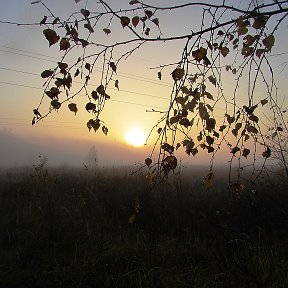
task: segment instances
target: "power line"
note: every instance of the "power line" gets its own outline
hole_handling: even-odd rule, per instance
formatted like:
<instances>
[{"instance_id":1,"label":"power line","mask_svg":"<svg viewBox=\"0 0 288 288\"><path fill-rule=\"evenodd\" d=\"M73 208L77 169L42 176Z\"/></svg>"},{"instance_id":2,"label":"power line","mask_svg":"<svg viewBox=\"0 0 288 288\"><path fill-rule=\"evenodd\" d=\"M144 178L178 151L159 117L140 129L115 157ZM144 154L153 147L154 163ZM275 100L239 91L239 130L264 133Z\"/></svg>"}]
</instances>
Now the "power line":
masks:
<instances>
[{"instance_id":1,"label":"power line","mask_svg":"<svg viewBox=\"0 0 288 288\"><path fill-rule=\"evenodd\" d=\"M166 100L167 100L167 98L154 95L144 93L140 93L135 91L123 90L121 89L120 91L122 92L134 94L146 96L150 97L155 98ZM9 71L18 73L27 74L35 76L39 76L39 74L26 71L24 71L8 68L4 67L0 67L1 70ZM73 81L76 83L80 84L84 84L83 82L77 81ZM118 92L118 89L114 88L112 88L108 87L109 90L117 90ZM92 84L88 84L87 86L92 86Z\"/></svg>"},{"instance_id":2,"label":"power line","mask_svg":"<svg viewBox=\"0 0 288 288\"><path fill-rule=\"evenodd\" d=\"M0 45L0 47L13 50L27 53L32 54L32 55L26 55L22 53L19 53L5 50L1 49L0 50L2 52L16 55L44 61L51 62L59 61L59 58L39 53L30 52L25 50L13 48L2 45ZM167 82L163 82L161 83L155 80L144 77L136 76L132 74L121 72L119 73L118 73L121 77L130 79L149 83L162 86L171 87L171 85ZM99 67L95 67L96 71L100 72L103 70ZM47 58L35 57L37 56L32 56L34 54L40 56L45 57ZM73 61L68 61L66 62L75 64L74 63ZM51 60L51 59L55 59L55 61ZM50 59L45 59L48 58Z\"/></svg>"},{"instance_id":3,"label":"power line","mask_svg":"<svg viewBox=\"0 0 288 288\"><path fill-rule=\"evenodd\" d=\"M114 102L122 103L127 104L139 106L143 107L147 107L151 108L152 107L160 109L167 109L162 107L150 105L137 103L133 102L123 101L121 100L109 99L109 101ZM42 88L38 87L25 85L21 84L8 82L2 81L0 81L0 84L3 84L8 85L21 87L33 89L42 90ZM79 94L79 96L85 97L87 95L83 95Z\"/></svg>"}]
</instances>

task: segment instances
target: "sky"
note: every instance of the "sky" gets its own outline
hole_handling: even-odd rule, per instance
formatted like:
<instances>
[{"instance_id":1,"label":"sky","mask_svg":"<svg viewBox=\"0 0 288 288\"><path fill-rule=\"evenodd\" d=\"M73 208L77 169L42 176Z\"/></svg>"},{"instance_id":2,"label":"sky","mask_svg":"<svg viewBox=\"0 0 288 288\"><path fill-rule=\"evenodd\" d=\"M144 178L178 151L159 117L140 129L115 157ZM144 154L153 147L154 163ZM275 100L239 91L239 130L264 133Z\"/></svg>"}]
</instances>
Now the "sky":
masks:
<instances>
[{"instance_id":1,"label":"sky","mask_svg":"<svg viewBox=\"0 0 288 288\"><path fill-rule=\"evenodd\" d=\"M91 117L84 108L86 100L81 95L75 100L80 108L76 116L70 112L67 106L63 107L32 127L31 122L33 116L32 110L37 107L43 92L43 80L40 76L41 72L47 69L53 68L63 54L56 45L49 47L48 43L42 33L44 26L23 26L0 24L0 55L1 59L0 70L0 166L10 166L29 165L37 160L39 154L46 155L52 165L80 165L84 162L91 147L95 146L100 165L131 164L141 162L149 156L157 135L153 133L147 144L136 147L127 142L126 136L132 129L137 129L148 135L151 129L157 122L162 114L150 112L152 109L164 111L168 104L173 82L170 74L173 68L164 69L161 82L157 77L158 69L148 69L162 64L178 62L180 58L184 41L169 43L146 44L143 48L137 50L126 60L120 63L116 76L119 81L120 91L111 85L107 90L112 99L108 101L101 118L109 129L107 137L100 130L96 133L87 131L86 123ZM16 1L6 0L1 0L0 20L21 23L39 23L47 12L40 3L31 5L31 0ZM164 36L190 33L192 20L193 27L199 27L201 13L196 8L170 12L159 12L160 28ZM43 0L52 10L64 19L74 12L82 9L87 1L83 0L76 4L74 0ZM110 38L122 40L128 35L126 30L119 26L108 36L103 33L97 32L95 36L98 42L110 42ZM282 71L281 60L275 56L275 65L281 91L279 97L284 97L286 75ZM188 157L185 153L179 152L185 161L197 164L205 162L209 163L209 156L203 154L199 159ZM108 3L116 9L127 7L128 0L115 1L109 0ZM74 61L80 55L76 53L68 56L67 60ZM44 99L43 111L49 109L48 99ZM100 72L95 77L95 83L94 90L98 86ZM224 156L225 148L219 160L226 162L229 158ZM120 57L124 50L117 49L114 55ZM87 8L92 9L94 1L88 1ZM279 33L287 33L287 24ZM282 39L283 43L282 47L288 44L286 39ZM227 89L231 89L229 79L228 75ZM171 0L164 3L168 5L176 2ZM107 21L99 24L105 27ZM149 1L149 3L159 3L159 1ZM102 68L97 63L96 70ZM221 109L215 113L221 113Z\"/></svg>"}]
</instances>

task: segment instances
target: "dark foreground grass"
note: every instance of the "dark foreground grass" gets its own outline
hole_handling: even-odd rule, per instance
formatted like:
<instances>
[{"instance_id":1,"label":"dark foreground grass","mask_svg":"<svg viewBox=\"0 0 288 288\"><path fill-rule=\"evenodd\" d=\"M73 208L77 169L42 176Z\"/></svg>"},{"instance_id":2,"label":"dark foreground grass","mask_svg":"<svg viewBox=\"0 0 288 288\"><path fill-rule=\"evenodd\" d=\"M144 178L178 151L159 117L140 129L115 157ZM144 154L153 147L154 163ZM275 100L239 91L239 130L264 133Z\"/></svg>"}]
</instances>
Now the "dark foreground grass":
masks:
<instances>
[{"instance_id":1,"label":"dark foreground grass","mask_svg":"<svg viewBox=\"0 0 288 288\"><path fill-rule=\"evenodd\" d=\"M288 286L288 197L284 186L275 181L271 183L267 181L258 184L257 194L244 192L240 200L229 200L225 173L219 170L213 187L207 191L202 186L202 172L197 169L191 169L152 189L141 173L131 177L128 168L108 169L99 169L91 173L75 169L47 170L41 166L37 171L12 171L2 173L0 201L0 287L141 287L216 287L267 287L283 288ZM129 224L128 220L132 213L135 200L139 195L142 209L134 224Z\"/></svg>"}]
</instances>

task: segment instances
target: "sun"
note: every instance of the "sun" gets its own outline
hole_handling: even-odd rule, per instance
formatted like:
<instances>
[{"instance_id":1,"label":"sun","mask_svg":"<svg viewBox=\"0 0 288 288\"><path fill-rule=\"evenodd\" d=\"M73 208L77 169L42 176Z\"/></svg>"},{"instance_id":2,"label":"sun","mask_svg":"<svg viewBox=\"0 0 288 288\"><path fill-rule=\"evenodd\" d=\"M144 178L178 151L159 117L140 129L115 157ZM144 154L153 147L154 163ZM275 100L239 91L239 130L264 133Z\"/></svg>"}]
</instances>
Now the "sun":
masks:
<instances>
[{"instance_id":1,"label":"sun","mask_svg":"<svg viewBox=\"0 0 288 288\"><path fill-rule=\"evenodd\" d=\"M144 131L139 128L134 128L130 130L125 134L125 138L128 144L132 145L136 147L143 146L146 142L146 135Z\"/></svg>"}]
</instances>

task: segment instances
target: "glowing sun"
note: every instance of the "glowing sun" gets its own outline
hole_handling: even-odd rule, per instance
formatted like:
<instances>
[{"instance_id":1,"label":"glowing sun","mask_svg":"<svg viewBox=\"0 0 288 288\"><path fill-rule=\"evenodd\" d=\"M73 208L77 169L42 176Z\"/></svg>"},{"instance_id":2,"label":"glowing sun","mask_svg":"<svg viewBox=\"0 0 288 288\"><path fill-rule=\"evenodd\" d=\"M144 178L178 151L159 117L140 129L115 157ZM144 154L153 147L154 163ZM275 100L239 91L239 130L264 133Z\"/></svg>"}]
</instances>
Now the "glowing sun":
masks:
<instances>
[{"instance_id":1,"label":"glowing sun","mask_svg":"<svg viewBox=\"0 0 288 288\"><path fill-rule=\"evenodd\" d=\"M134 128L130 130L125 134L125 138L128 144L132 145L137 147L142 146L145 144L146 140L146 136L145 132L138 128Z\"/></svg>"}]
</instances>

